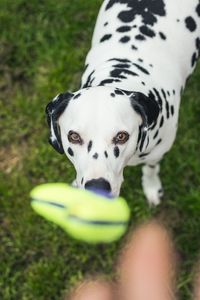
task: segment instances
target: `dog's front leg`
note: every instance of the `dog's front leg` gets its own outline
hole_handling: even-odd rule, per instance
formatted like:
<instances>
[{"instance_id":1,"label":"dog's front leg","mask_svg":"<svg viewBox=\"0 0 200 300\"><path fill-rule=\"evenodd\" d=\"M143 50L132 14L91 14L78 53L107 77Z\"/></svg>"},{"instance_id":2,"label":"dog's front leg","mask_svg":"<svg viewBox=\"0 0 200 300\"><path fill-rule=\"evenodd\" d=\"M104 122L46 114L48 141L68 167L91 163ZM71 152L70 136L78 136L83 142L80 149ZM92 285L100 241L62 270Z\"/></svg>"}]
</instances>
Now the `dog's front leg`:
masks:
<instances>
[{"instance_id":1,"label":"dog's front leg","mask_svg":"<svg viewBox=\"0 0 200 300\"><path fill-rule=\"evenodd\" d=\"M149 204L150 205L158 205L160 202L161 197L163 196L163 192L162 185L161 181L159 177L160 166L159 163L156 163L152 164L147 164L142 167L142 174L143 172L142 178L142 182L143 190Z\"/></svg>"}]
</instances>

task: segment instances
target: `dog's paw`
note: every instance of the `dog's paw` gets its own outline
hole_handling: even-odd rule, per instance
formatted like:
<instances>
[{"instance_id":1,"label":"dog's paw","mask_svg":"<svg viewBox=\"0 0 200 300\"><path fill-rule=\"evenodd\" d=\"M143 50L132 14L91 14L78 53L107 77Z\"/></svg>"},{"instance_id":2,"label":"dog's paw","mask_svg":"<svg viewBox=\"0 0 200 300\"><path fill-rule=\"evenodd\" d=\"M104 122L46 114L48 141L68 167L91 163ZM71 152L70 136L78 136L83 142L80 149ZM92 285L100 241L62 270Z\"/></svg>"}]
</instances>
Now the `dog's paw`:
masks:
<instances>
[{"instance_id":1,"label":"dog's paw","mask_svg":"<svg viewBox=\"0 0 200 300\"><path fill-rule=\"evenodd\" d=\"M160 204L162 196L163 196L163 192L162 187L160 190L159 187L151 186L152 187L148 186L147 187L144 183L143 187L144 193L150 206L156 206Z\"/></svg>"},{"instance_id":2,"label":"dog's paw","mask_svg":"<svg viewBox=\"0 0 200 300\"><path fill-rule=\"evenodd\" d=\"M163 190L162 185L158 174L156 171L153 175L153 172L150 174L144 171L143 173L142 182L143 190L148 202L150 206L155 206L159 205L163 196Z\"/></svg>"}]
</instances>

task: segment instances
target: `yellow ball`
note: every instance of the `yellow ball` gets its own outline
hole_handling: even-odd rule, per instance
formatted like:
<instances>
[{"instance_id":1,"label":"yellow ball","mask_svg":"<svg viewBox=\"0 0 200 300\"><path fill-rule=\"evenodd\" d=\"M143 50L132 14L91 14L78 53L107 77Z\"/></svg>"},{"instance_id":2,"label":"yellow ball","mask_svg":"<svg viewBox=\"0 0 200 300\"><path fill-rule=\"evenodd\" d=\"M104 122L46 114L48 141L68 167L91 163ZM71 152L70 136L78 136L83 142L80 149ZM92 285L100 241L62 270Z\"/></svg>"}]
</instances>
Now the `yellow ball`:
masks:
<instances>
[{"instance_id":1,"label":"yellow ball","mask_svg":"<svg viewBox=\"0 0 200 300\"><path fill-rule=\"evenodd\" d=\"M41 185L33 189L30 194L32 201L32 207L38 214L62 227L69 235L76 239L91 243L107 243L112 242L120 238L125 233L128 223L130 215L130 211L126 202L122 197L114 198L108 198L92 192L74 188L63 183L50 183Z\"/></svg>"}]
</instances>

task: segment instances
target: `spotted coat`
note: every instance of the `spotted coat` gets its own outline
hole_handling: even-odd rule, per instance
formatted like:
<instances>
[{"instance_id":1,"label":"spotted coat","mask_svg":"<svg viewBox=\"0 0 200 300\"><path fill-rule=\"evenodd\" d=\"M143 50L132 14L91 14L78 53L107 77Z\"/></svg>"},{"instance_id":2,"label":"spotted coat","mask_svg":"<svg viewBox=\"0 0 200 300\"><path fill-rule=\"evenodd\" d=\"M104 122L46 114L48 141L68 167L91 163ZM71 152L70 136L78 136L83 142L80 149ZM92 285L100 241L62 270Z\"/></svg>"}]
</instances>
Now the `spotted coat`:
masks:
<instances>
[{"instance_id":1,"label":"spotted coat","mask_svg":"<svg viewBox=\"0 0 200 300\"><path fill-rule=\"evenodd\" d=\"M178 118L178 114L181 95L184 89L187 79L194 69L200 53L200 0L194 0L187 1L177 0L105 0L100 11L94 32L91 49L86 60L86 69L82 78L82 88L101 85L116 87L124 91L135 92L141 92L153 98L157 101L159 108L159 115L156 122L152 127L147 141L148 145L145 152L132 159L131 164L137 164L149 158L152 160L158 156L157 146L159 145L159 157L169 150L175 138Z\"/></svg>"},{"instance_id":2,"label":"spotted coat","mask_svg":"<svg viewBox=\"0 0 200 300\"><path fill-rule=\"evenodd\" d=\"M119 194L123 178L123 170L126 165L144 164L142 180L144 192L150 204L158 204L162 195L162 186L159 177L159 162L165 153L169 151L175 139L178 121L180 100L187 80L195 68L200 52L200 0L105 0L101 7L94 31L91 48L87 56L80 89L73 93L66 92L55 97L47 106L46 110L50 132L50 142L57 151L66 154L75 167L77 173L74 185L81 188L86 187L104 188L115 196ZM119 138L123 138L123 143L119 143Z\"/></svg>"}]
</instances>

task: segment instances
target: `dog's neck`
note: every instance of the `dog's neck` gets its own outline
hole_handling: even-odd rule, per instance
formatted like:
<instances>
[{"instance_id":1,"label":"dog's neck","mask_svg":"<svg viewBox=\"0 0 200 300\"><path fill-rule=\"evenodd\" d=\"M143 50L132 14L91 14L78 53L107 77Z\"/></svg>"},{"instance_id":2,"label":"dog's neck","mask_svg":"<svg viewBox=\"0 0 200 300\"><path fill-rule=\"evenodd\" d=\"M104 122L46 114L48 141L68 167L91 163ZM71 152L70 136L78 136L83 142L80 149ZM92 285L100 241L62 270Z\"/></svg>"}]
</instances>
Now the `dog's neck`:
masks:
<instances>
[{"instance_id":1,"label":"dog's neck","mask_svg":"<svg viewBox=\"0 0 200 300\"><path fill-rule=\"evenodd\" d=\"M99 65L95 69L91 69L90 66L86 67L85 71L82 78L81 88L87 88L89 87L103 85L121 89L125 91L135 91L142 92L148 95L148 92L154 83L152 82L153 78L150 76L148 76L149 71L144 65L141 61L130 62L129 60L125 59L115 58L117 59L111 59ZM145 74L146 76L141 77Z\"/></svg>"}]
</instances>

